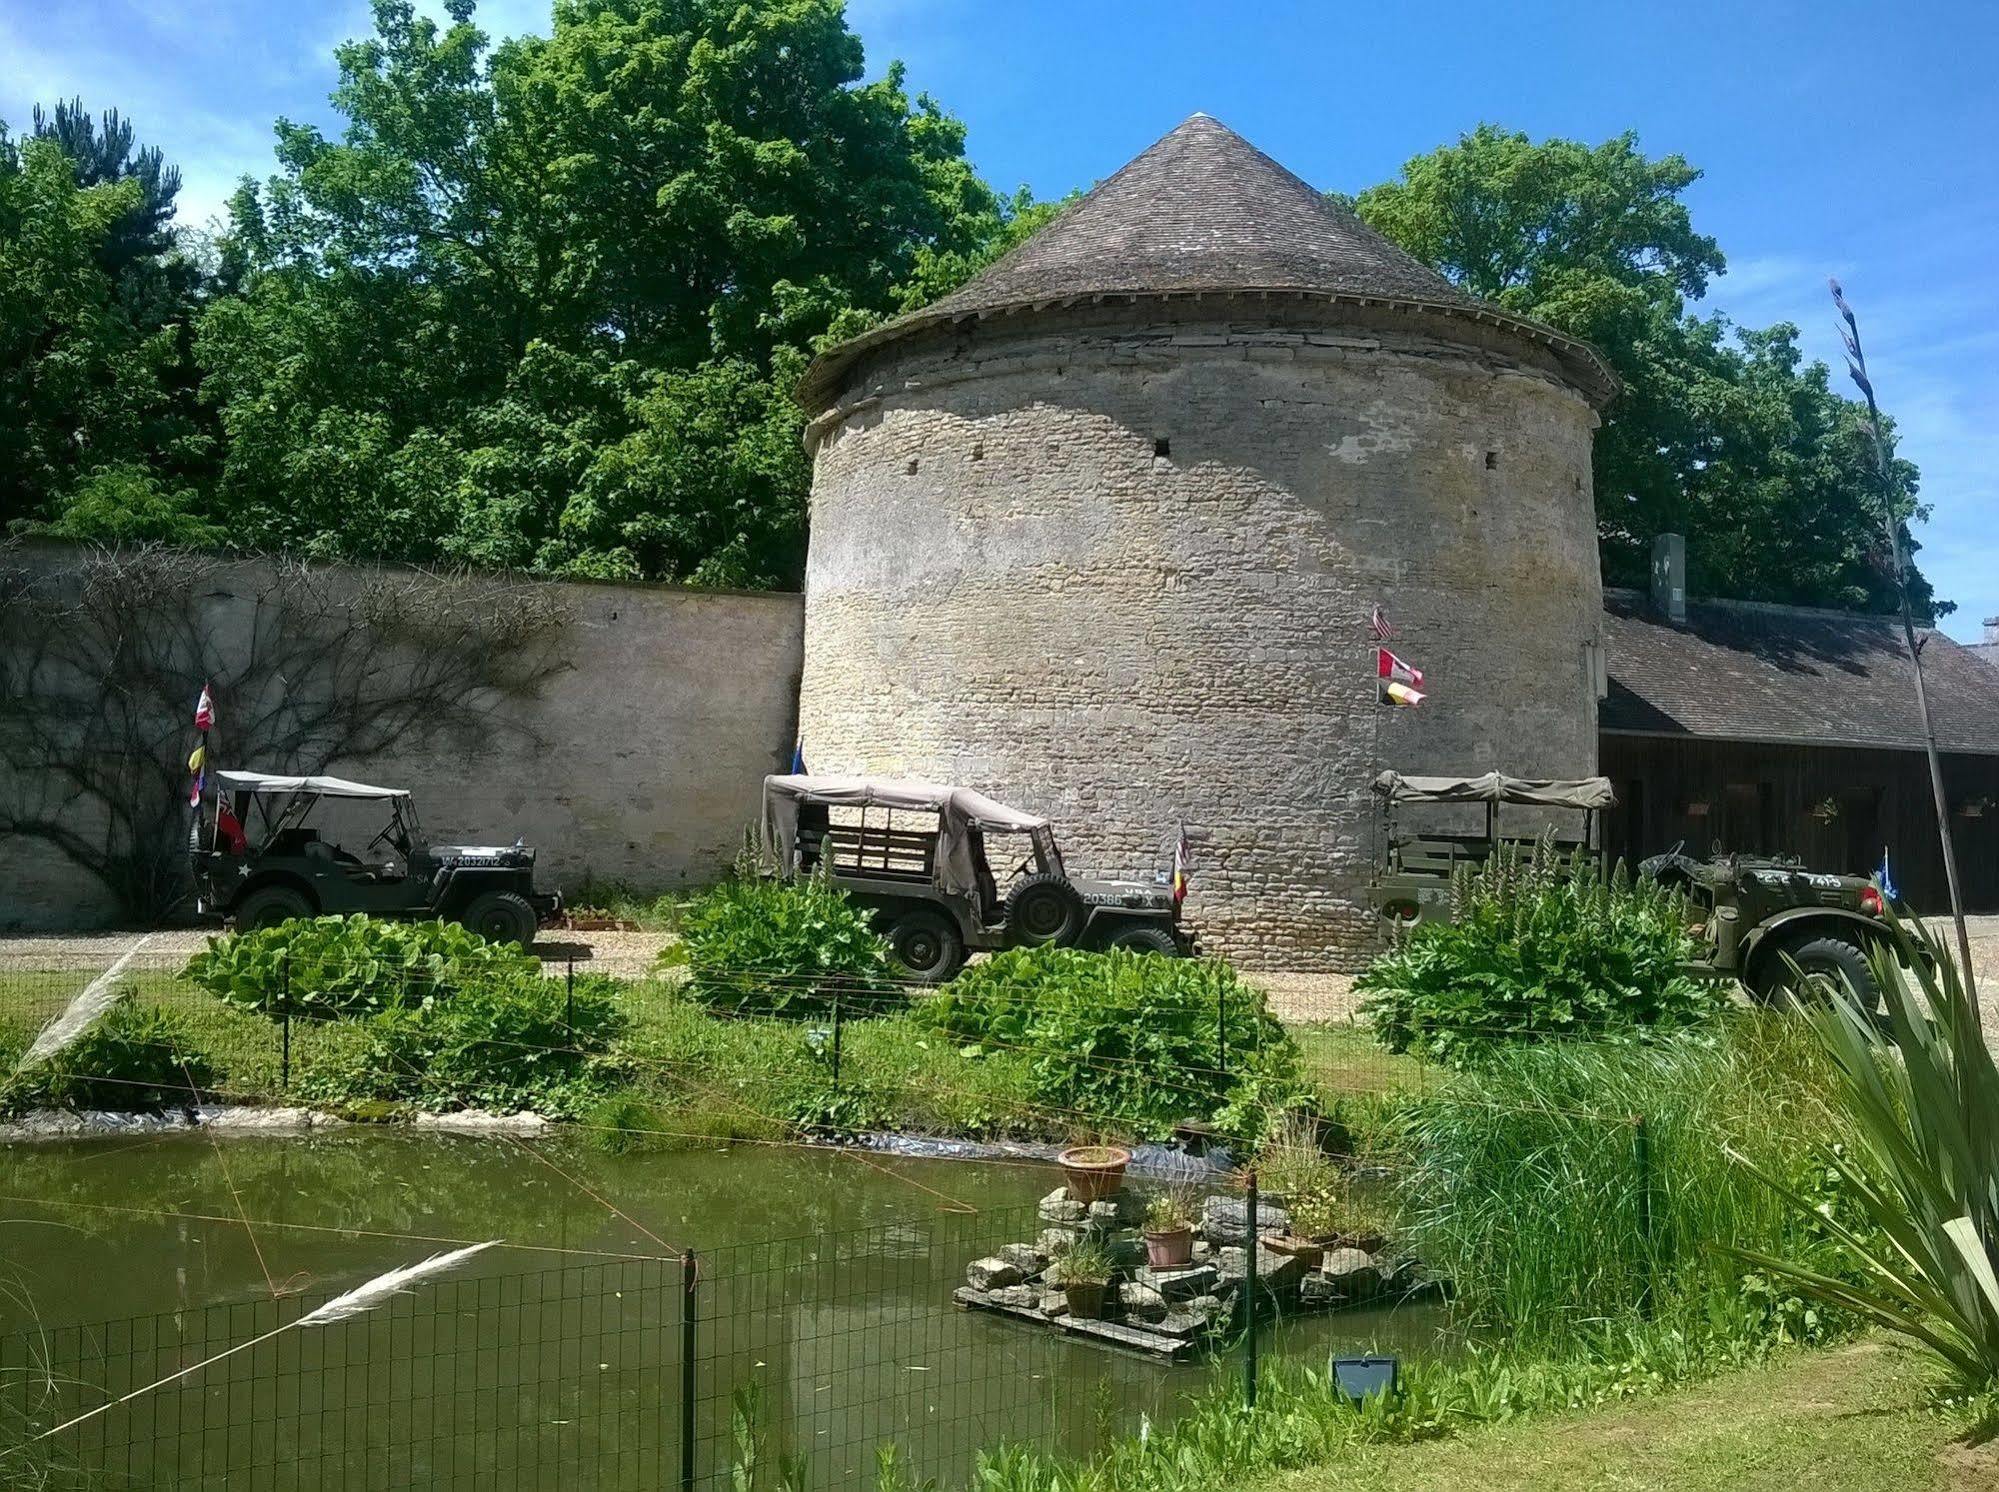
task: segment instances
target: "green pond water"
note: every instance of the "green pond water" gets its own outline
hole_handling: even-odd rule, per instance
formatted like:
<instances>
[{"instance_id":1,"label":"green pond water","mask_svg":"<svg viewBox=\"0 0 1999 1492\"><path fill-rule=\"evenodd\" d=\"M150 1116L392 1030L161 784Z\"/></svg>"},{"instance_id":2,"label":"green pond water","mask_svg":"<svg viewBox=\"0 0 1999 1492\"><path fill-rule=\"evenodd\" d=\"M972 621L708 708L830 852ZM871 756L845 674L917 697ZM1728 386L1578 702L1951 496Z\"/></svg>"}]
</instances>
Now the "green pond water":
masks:
<instances>
[{"instance_id":1,"label":"green pond water","mask_svg":"<svg viewBox=\"0 0 1999 1492\"><path fill-rule=\"evenodd\" d=\"M726 1486L741 1390L755 1392L766 1453L804 1456L811 1489L872 1486L879 1445L892 1441L913 1475L961 1485L977 1451L1012 1439L1079 1456L1173 1413L1232 1366L1164 1365L951 1304L969 1260L1035 1234L1034 1204L1056 1181L1045 1165L925 1160L769 1147L612 1155L566 1137L523 1142L366 1129L305 1138L176 1136L15 1146L0 1155L0 1446L273 1331L275 1336L30 1448L0 1454L0 1487L44 1477L53 1486L675 1488L682 1484L685 1249L694 1253L694 1473L701 1488ZM1445 1324L1434 1306L1313 1317L1276 1331L1267 1354L1379 1348L1417 1355L1445 1350ZM464 1240L505 1242L353 1320L278 1330L325 1299Z\"/></svg>"}]
</instances>

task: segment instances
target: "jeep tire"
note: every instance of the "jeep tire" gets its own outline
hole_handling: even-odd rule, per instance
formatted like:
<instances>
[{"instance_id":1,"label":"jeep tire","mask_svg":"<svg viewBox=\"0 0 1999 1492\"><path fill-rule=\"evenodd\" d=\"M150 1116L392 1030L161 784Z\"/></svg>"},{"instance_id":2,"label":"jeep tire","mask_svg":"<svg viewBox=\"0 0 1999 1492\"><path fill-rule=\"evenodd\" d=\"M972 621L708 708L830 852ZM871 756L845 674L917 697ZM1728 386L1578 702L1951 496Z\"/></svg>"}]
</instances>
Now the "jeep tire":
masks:
<instances>
[{"instance_id":1,"label":"jeep tire","mask_svg":"<svg viewBox=\"0 0 1999 1492\"><path fill-rule=\"evenodd\" d=\"M1867 960L1867 949L1854 940L1834 933L1806 931L1778 943L1761 958L1753 990L1760 999L1769 1003L1785 992L1793 993L1800 999L1823 998L1850 987L1861 1008L1870 1012L1878 1009L1882 995ZM1801 987L1786 961L1786 955L1797 964L1804 979Z\"/></svg>"},{"instance_id":2,"label":"jeep tire","mask_svg":"<svg viewBox=\"0 0 1999 1492\"><path fill-rule=\"evenodd\" d=\"M1116 929L1105 940L1106 948L1121 948L1137 953L1156 953L1171 957L1180 957L1181 951L1172 935L1166 929L1150 924L1141 923Z\"/></svg>"},{"instance_id":3,"label":"jeep tire","mask_svg":"<svg viewBox=\"0 0 1999 1492\"><path fill-rule=\"evenodd\" d=\"M1005 906L1005 923L1011 942L1019 946L1067 945L1075 941L1083 923L1083 907L1079 896L1064 876L1052 873L1041 873L1024 877L1009 891Z\"/></svg>"},{"instance_id":4,"label":"jeep tire","mask_svg":"<svg viewBox=\"0 0 1999 1492\"><path fill-rule=\"evenodd\" d=\"M489 891L473 899L458 919L468 929L494 943L516 945L525 950L533 946L538 926L538 917L526 898L512 891Z\"/></svg>"},{"instance_id":5,"label":"jeep tire","mask_svg":"<svg viewBox=\"0 0 1999 1492\"><path fill-rule=\"evenodd\" d=\"M277 925L288 920L314 917L317 909L305 893L290 885L275 884L254 888L240 900L234 914L234 931L240 934L252 932Z\"/></svg>"},{"instance_id":6,"label":"jeep tire","mask_svg":"<svg viewBox=\"0 0 1999 1492\"><path fill-rule=\"evenodd\" d=\"M916 909L902 913L890 923L886 933L894 957L913 980L928 985L942 984L951 979L965 963L964 942L957 928L948 917L934 910Z\"/></svg>"}]
</instances>

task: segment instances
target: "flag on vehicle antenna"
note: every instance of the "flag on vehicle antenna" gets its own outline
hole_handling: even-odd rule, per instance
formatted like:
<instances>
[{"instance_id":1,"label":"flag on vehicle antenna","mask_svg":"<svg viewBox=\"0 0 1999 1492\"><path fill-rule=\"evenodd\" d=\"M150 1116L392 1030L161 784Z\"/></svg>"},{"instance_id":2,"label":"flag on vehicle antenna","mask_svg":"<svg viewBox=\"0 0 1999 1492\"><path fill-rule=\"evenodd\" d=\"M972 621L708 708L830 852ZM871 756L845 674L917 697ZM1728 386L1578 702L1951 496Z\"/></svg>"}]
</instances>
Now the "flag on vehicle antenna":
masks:
<instances>
[{"instance_id":1,"label":"flag on vehicle antenna","mask_svg":"<svg viewBox=\"0 0 1999 1492\"><path fill-rule=\"evenodd\" d=\"M1171 887L1173 901L1177 905L1184 901L1191 882L1191 850L1184 824L1179 831L1174 853Z\"/></svg>"},{"instance_id":2,"label":"flag on vehicle antenna","mask_svg":"<svg viewBox=\"0 0 1999 1492\"><path fill-rule=\"evenodd\" d=\"M1879 888L1884 899L1890 902L1899 901L1899 893L1892 875L1888 848L1884 845L1883 855L1876 874Z\"/></svg>"},{"instance_id":3,"label":"flag on vehicle antenna","mask_svg":"<svg viewBox=\"0 0 1999 1492\"><path fill-rule=\"evenodd\" d=\"M214 710L209 687L204 683L198 699L194 714L194 725L197 730L204 733L212 729L214 722Z\"/></svg>"},{"instance_id":4,"label":"flag on vehicle antenna","mask_svg":"<svg viewBox=\"0 0 1999 1492\"><path fill-rule=\"evenodd\" d=\"M802 748L802 737L795 744L790 769L791 775L807 775L807 769Z\"/></svg>"}]
</instances>

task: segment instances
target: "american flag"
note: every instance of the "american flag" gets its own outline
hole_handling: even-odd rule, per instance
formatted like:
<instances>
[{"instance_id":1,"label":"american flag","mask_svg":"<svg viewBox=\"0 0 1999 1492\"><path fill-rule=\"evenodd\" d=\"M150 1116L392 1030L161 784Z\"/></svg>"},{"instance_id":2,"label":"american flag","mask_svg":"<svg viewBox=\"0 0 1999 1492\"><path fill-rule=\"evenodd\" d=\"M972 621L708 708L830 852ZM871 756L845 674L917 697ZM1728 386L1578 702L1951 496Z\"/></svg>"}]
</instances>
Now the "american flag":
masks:
<instances>
[{"instance_id":1,"label":"american flag","mask_svg":"<svg viewBox=\"0 0 1999 1492\"><path fill-rule=\"evenodd\" d=\"M1393 635L1393 630L1377 602L1373 607L1368 627L1370 638L1378 643L1387 642Z\"/></svg>"}]
</instances>

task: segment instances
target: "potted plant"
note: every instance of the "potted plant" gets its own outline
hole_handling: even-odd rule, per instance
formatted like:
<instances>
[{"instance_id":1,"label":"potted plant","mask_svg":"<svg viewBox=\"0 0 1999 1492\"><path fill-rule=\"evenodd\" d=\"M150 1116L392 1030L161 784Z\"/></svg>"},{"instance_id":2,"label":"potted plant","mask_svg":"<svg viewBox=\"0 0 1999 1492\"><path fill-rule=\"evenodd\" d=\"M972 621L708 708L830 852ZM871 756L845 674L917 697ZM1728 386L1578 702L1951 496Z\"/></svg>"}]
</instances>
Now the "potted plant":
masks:
<instances>
[{"instance_id":1,"label":"potted plant","mask_svg":"<svg viewBox=\"0 0 1999 1492\"><path fill-rule=\"evenodd\" d=\"M1316 1187L1292 1199L1289 1210L1290 1228L1288 1233L1267 1235L1262 1239L1263 1247L1274 1253L1292 1255L1302 1259L1308 1269L1317 1268L1322 1260L1328 1240L1337 1237L1341 1227L1343 1212L1338 1195L1330 1188Z\"/></svg>"},{"instance_id":2,"label":"potted plant","mask_svg":"<svg viewBox=\"0 0 1999 1492\"><path fill-rule=\"evenodd\" d=\"M1103 1316L1110 1283L1116 1272L1115 1261L1104 1245L1093 1239L1085 1238L1077 1241L1049 1266L1046 1279L1063 1290L1071 1317L1097 1320Z\"/></svg>"},{"instance_id":3,"label":"potted plant","mask_svg":"<svg viewBox=\"0 0 1999 1492\"><path fill-rule=\"evenodd\" d=\"M1149 1265L1155 1269L1184 1267L1191 1262L1195 1213L1192 1196L1180 1189L1169 1189L1151 1197L1146 1209L1144 1235Z\"/></svg>"},{"instance_id":4,"label":"potted plant","mask_svg":"<svg viewBox=\"0 0 1999 1492\"><path fill-rule=\"evenodd\" d=\"M1094 1144L1071 1147L1060 1152L1057 1158L1071 1199L1086 1205L1115 1195L1121 1189L1124 1173L1131 1160L1131 1151L1119 1146Z\"/></svg>"}]
</instances>

